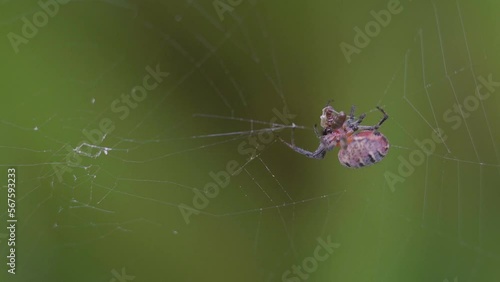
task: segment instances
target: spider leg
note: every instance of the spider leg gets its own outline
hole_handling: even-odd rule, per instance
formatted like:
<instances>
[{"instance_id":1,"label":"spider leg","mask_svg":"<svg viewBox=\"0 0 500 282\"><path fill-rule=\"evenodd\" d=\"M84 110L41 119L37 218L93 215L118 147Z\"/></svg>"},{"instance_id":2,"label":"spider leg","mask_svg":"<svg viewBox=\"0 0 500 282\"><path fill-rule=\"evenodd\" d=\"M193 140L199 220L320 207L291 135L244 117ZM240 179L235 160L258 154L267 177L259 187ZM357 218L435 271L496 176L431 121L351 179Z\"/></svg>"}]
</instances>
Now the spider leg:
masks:
<instances>
[{"instance_id":1,"label":"spider leg","mask_svg":"<svg viewBox=\"0 0 500 282\"><path fill-rule=\"evenodd\" d=\"M323 159L325 156L327 151L321 144L315 152L314 152L312 156L309 157L313 158L318 159Z\"/></svg>"},{"instance_id":2,"label":"spider leg","mask_svg":"<svg viewBox=\"0 0 500 282\"><path fill-rule=\"evenodd\" d=\"M389 117L385 111L381 108L378 106L377 105L377 109L381 111L383 114L384 115L382 119L374 126L359 126L358 128L362 130L377 130Z\"/></svg>"},{"instance_id":3,"label":"spider leg","mask_svg":"<svg viewBox=\"0 0 500 282\"><path fill-rule=\"evenodd\" d=\"M383 117L376 126L377 126L378 129L389 117L388 115L381 107L377 106L377 109L381 111L384 116Z\"/></svg>"},{"instance_id":4,"label":"spider leg","mask_svg":"<svg viewBox=\"0 0 500 282\"><path fill-rule=\"evenodd\" d=\"M316 136L319 140L322 136L324 135L322 134L318 131L317 124L315 124L313 128Z\"/></svg>"},{"instance_id":5,"label":"spider leg","mask_svg":"<svg viewBox=\"0 0 500 282\"><path fill-rule=\"evenodd\" d=\"M349 119L353 120L354 118L354 114L356 106L354 105L352 105L351 108Z\"/></svg>"},{"instance_id":6,"label":"spider leg","mask_svg":"<svg viewBox=\"0 0 500 282\"><path fill-rule=\"evenodd\" d=\"M321 159L323 159L325 156L327 151L322 144L321 144L315 152L311 152L304 149L298 147L285 141L280 137L278 137L280 141L289 147L296 152L306 156L310 158Z\"/></svg>"},{"instance_id":7,"label":"spider leg","mask_svg":"<svg viewBox=\"0 0 500 282\"><path fill-rule=\"evenodd\" d=\"M355 105L352 105L348 121L347 126L348 127L354 131L358 131L358 127L362 122L366 116L366 113L361 114L356 121L355 116L356 115L354 115L356 107Z\"/></svg>"},{"instance_id":8,"label":"spider leg","mask_svg":"<svg viewBox=\"0 0 500 282\"><path fill-rule=\"evenodd\" d=\"M362 122L366 116L366 113L362 113L364 114L361 114L356 122L359 126L360 122L361 124Z\"/></svg>"},{"instance_id":9,"label":"spider leg","mask_svg":"<svg viewBox=\"0 0 500 282\"><path fill-rule=\"evenodd\" d=\"M352 119L349 124L348 127L352 129L353 131L357 131L360 127L360 125L366 116L366 114L364 113L362 114L361 114L357 120Z\"/></svg>"},{"instance_id":10,"label":"spider leg","mask_svg":"<svg viewBox=\"0 0 500 282\"><path fill-rule=\"evenodd\" d=\"M354 130L357 130L357 126L360 125L366 116L366 113L361 114L358 118L359 119L355 120L355 114L354 116L356 106L354 105L352 105L349 117L350 122L351 126Z\"/></svg>"}]
</instances>

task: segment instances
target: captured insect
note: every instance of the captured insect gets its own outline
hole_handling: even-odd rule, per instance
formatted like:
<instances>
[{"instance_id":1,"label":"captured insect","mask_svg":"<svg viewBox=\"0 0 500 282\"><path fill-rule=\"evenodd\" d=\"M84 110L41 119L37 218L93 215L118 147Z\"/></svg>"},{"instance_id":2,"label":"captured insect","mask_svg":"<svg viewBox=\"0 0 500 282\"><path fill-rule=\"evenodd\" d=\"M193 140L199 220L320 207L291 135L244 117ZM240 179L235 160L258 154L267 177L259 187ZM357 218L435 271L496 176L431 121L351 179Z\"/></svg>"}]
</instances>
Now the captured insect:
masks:
<instances>
[{"instance_id":1,"label":"captured insect","mask_svg":"<svg viewBox=\"0 0 500 282\"><path fill-rule=\"evenodd\" d=\"M377 109L383 114L383 118L374 126L366 126L360 125L366 116L365 112L356 119L354 115L355 109L354 104L351 108L349 117L342 111L336 112L329 102L323 109L320 118L323 130L320 134L315 124L314 129L315 133L320 140L319 146L316 151L312 152L306 150L295 146L292 130L292 140L290 144L280 138L281 141L295 151L310 158L323 159L327 152L338 146L340 149L338 155L339 160L342 165L351 168L359 168L371 165L381 161L386 155L389 149L389 143L386 137L378 131L380 127L389 117L383 109L377 106Z\"/></svg>"}]
</instances>

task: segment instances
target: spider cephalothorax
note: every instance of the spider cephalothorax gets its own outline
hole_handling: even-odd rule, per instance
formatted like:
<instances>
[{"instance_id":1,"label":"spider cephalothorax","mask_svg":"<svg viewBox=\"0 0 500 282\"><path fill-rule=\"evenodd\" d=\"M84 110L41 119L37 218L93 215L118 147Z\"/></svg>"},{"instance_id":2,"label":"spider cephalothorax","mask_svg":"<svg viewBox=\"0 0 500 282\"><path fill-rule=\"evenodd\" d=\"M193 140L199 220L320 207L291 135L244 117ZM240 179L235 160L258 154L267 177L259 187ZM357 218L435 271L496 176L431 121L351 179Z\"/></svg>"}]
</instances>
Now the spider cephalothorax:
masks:
<instances>
[{"instance_id":1,"label":"spider cephalothorax","mask_svg":"<svg viewBox=\"0 0 500 282\"><path fill-rule=\"evenodd\" d=\"M315 131L320 140L319 148L315 151L311 152L295 146L293 139L291 144L281 139L281 141L297 152L311 158L322 159L326 154L326 152L340 146L338 157L342 165L353 168L358 168L374 164L382 160L388 152L389 147L389 143L386 137L378 131L378 128L387 120L388 116L383 109L377 107L384 116L375 126L364 126L360 125L367 114L362 114L356 119L354 116L355 106L351 106L351 111L348 118L343 111L338 112L328 104L323 109L320 118L320 124L323 129L320 135L315 125Z\"/></svg>"},{"instance_id":2,"label":"spider cephalothorax","mask_svg":"<svg viewBox=\"0 0 500 282\"><path fill-rule=\"evenodd\" d=\"M333 107L327 104L327 106L322 110L322 114L320 117L320 123L321 127L325 130L330 130L332 131L341 127L344 123L346 119L346 115L343 111L339 112L336 112Z\"/></svg>"}]
</instances>

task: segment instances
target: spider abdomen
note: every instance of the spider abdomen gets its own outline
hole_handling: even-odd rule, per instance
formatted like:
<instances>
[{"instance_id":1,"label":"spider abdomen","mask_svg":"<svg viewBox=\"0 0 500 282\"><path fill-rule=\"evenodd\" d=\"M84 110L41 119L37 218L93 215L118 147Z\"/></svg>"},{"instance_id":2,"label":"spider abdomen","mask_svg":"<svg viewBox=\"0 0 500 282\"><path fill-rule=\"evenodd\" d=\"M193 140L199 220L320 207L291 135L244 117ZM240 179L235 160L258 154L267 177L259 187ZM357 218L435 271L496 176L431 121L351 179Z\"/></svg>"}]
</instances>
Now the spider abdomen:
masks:
<instances>
[{"instance_id":1,"label":"spider abdomen","mask_svg":"<svg viewBox=\"0 0 500 282\"><path fill-rule=\"evenodd\" d=\"M346 167L355 168L360 168L374 164L382 160L386 155L389 149L389 143L386 137L378 131L363 130L355 134L349 138L347 147L344 149L340 149L338 156L340 163Z\"/></svg>"}]
</instances>

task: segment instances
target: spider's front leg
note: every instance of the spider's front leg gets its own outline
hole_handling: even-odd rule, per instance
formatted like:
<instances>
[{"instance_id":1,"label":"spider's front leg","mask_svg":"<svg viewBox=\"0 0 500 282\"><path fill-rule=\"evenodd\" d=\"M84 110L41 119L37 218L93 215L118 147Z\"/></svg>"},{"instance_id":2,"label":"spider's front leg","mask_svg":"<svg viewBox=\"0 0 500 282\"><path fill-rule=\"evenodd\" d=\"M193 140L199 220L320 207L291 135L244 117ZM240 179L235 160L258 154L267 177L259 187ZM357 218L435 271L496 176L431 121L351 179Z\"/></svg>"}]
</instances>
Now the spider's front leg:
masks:
<instances>
[{"instance_id":1,"label":"spider's front leg","mask_svg":"<svg viewBox=\"0 0 500 282\"><path fill-rule=\"evenodd\" d=\"M326 128L320 132L318 129L317 124L315 124L313 128L314 130L314 132L317 138L319 139L324 138L322 137L332 132L330 128Z\"/></svg>"},{"instance_id":2,"label":"spider's front leg","mask_svg":"<svg viewBox=\"0 0 500 282\"><path fill-rule=\"evenodd\" d=\"M318 132L317 124L315 124L313 128L314 130L314 132L317 137L318 138L322 138L320 137L324 135L325 134L320 134L319 130Z\"/></svg>"},{"instance_id":3,"label":"spider's front leg","mask_svg":"<svg viewBox=\"0 0 500 282\"><path fill-rule=\"evenodd\" d=\"M294 146L281 139L281 141L295 151L310 158L318 159L322 159L325 157L327 150L322 147L324 146L320 145L316 151L312 152L306 150L299 147Z\"/></svg>"},{"instance_id":4,"label":"spider's front leg","mask_svg":"<svg viewBox=\"0 0 500 282\"><path fill-rule=\"evenodd\" d=\"M292 143L289 143L285 141L280 137L278 135L279 140L283 143L285 144L293 150L297 152L310 158L321 159L325 157L327 151L323 144L321 143L316 151L312 152L306 150L295 146L293 138L292 139Z\"/></svg>"}]
</instances>

